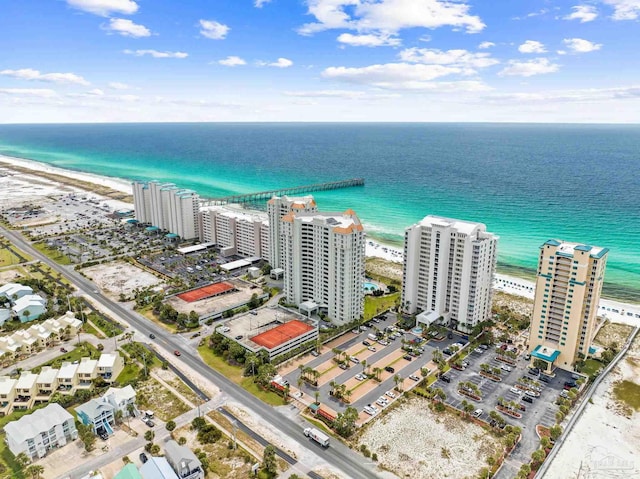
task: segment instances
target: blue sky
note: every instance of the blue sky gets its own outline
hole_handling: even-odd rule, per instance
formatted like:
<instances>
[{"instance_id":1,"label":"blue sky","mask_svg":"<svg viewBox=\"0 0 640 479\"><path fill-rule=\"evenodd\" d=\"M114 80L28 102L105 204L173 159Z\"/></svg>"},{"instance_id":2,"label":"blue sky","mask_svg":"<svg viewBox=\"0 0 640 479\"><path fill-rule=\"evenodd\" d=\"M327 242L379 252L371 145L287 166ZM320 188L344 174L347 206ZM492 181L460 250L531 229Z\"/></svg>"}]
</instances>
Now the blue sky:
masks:
<instances>
[{"instance_id":1,"label":"blue sky","mask_svg":"<svg viewBox=\"0 0 640 479\"><path fill-rule=\"evenodd\" d=\"M5 2L0 20L0 122L207 121L435 121L640 122L640 0L541 1L525 0L200 0L23 0Z\"/></svg>"}]
</instances>

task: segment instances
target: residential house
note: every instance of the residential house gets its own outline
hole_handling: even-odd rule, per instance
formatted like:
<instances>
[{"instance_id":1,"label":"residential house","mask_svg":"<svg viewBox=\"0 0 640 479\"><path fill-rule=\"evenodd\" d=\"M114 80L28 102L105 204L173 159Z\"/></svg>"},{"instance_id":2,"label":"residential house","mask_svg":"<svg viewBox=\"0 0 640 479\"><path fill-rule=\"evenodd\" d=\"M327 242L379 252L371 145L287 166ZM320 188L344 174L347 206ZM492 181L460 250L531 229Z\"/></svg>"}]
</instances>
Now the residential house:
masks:
<instances>
[{"instance_id":1,"label":"residential house","mask_svg":"<svg viewBox=\"0 0 640 479\"><path fill-rule=\"evenodd\" d=\"M170 440L165 443L165 456L167 460L180 479L204 479L205 475L200 461L192 451L187 447L179 445L176 441Z\"/></svg>"},{"instance_id":2,"label":"residential house","mask_svg":"<svg viewBox=\"0 0 640 479\"><path fill-rule=\"evenodd\" d=\"M77 377L77 384L78 388L86 389L92 387L93 381L97 376L97 370L98 360L92 359L88 357L82 357L76 371Z\"/></svg>"},{"instance_id":3,"label":"residential house","mask_svg":"<svg viewBox=\"0 0 640 479\"><path fill-rule=\"evenodd\" d=\"M58 378L59 387L58 387L61 392L71 392L77 387L78 383L78 377L76 373L78 369L79 365L78 363L63 362L58 373L57 380Z\"/></svg>"},{"instance_id":4,"label":"residential house","mask_svg":"<svg viewBox=\"0 0 640 479\"><path fill-rule=\"evenodd\" d=\"M136 466L132 463L128 463L115 475L113 479L143 479L141 475Z\"/></svg>"},{"instance_id":5,"label":"residential house","mask_svg":"<svg viewBox=\"0 0 640 479\"><path fill-rule=\"evenodd\" d=\"M12 314L12 310L7 308L0 308L0 326L3 326L6 322L6 321L10 320Z\"/></svg>"},{"instance_id":6,"label":"residential house","mask_svg":"<svg viewBox=\"0 0 640 479\"><path fill-rule=\"evenodd\" d=\"M36 319L46 312L46 300L38 295L32 294L23 296L14 302L12 309L14 313L22 323L28 322Z\"/></svg>"},{"instance_id":7,"label":"residential house","mask_svg":"<svg viewBox=\"0 0 640 479\"><path fill-rule=\"evenodd\" d=\"M49 450L64 446L70 441L75 440L78 436L73 416L57 403L52 403L47 406L8 424L4 428L6 435L6 442L12 453L16 456L23 452L32 459L44 457Z\"/></svg>"},{"instance_id":8,"label":"residential house","mask_svg":"<svg viewBox=\"0 0 640 479\"><path fill-rule=\"evenodd\" d=\"M117 353L113 354L109 353L103 353L99 359L98 364L98 374L106 381L110 383L114 382L124 367L124 362L122 357Z\"/></svg>"},{"instance_id":9,"label":"residential house","mask_svg":"<svg viewBox=\"0 0 640 479\"><path fill-rule=\"evenodd\" d=\"M4 416L11 413L13 410L13 402L16 394L15 387L17 380L6 376L0 376L0 416Z\"/></svg>"},{"instance_id":10,"label":"residential house","mask_svg":"<svg viewBox=\"0 0 640 479\"><path fill-rule=\"evenodd\" d=\"M85 425L91 426L94 433L99 434L107 433L109 436L114 433L113 428L115 424L115 407L103 398L98 399L93 399L75 408L78 419Z\"/></svg>"},{"instance_id":11,"label":"residential house","mask_svg":"<svg viewBox=\"0 0 640 479\"><path fill-rule=\"evenodd\" d=\"M29 335L37 340L36 348L45 348L53 345L53 343L56 337L53 333L41 324L34 324L26 330L29 334Z\"/></svg>"},{"instance_id":12,"label":"residential house","mask_svg":"<svg viewBox=\"0 0 640 479\"><path fill-rule=\"evenodd\" d=\"M35 353L38 349L39 343L38 338L33 336L26 330L18 330L11 336L17 342L21 344L22 348L22 353L28 355Z\"/></svg>"},{"instance_id":13,"label":"residential house","mask_svg":"<svg viewBox=\"0 0 640 479\"><path fill-rule=\"evenodd\" d=\"M37 377L36 384L36 391L35 402L36 404L48 402L53 393L57 391L58 387L58 375L59 371L48 366L44 366Z\"/></svg>"},{"instance_id":14,"label":"residential house","mask_svg":"<svg viewBox=\"0 0 640 479\"><path fill-rule=\"evenodd\" d=\"M123 417L127 417L129 414L130 405L134 407L134 411L133 415L135 415L135 405L136 393L132 386L129 385L123 388L118 388L110 387L103 396L103 399L110 403L118 411L122 411Z\"/></svg>"},{"instance_id":15,"label":"residential house","mask_svg":"<svg viewBox=\"0 0 640 479\"><path fill-rule=\"evenodd\" d=\"M33 294L33 290L31 287L27 286L17 283L8 283L0 287L0 300L5 297L8 301L13 302L20 298L24 296Z\"/></svg>"},{"instance_id":16,"label":"residential house","mask_svg":"<svg viewBox=\"0 0 640 479\"><path fill-rule=\"evenodd\" d=\"M13 410L23 409L29 409L33 406L37 392L36 385L38 376L28 371L21 374L15 386L15 392L16 390L13 406Z\"/></svg>"},{"instance_id":17,"label":"residential house","mask_svg":"<svg viewBox=\"0 0 640 479\"><path fill-rule=\"evenodd\" d=\"M175 472L173 470L165 457L150 457L148 461L141 466L139 470L144 479L179 479Z\"/></svg>"}]
</instances>

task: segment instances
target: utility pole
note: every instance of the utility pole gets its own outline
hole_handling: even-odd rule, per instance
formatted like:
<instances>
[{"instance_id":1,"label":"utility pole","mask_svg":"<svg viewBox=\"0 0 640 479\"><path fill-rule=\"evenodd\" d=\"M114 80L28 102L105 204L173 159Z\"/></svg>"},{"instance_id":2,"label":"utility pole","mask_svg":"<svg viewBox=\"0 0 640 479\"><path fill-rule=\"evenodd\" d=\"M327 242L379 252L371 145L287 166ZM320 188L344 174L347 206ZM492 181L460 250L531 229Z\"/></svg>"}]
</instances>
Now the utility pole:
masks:
<instances>
[{"instance_id":1,"label":"utility pole","mask_svg":"<svg viewBox=\"0 0 640 479\"><path fill-rule=\"evenodd\" d=\"M235 451L237 448L237 439L236 435L237 431L237 427L238 425L236 420L234 420L231 422L232 426L233 442L233 447Z\"/></svg>"}]
</instances>

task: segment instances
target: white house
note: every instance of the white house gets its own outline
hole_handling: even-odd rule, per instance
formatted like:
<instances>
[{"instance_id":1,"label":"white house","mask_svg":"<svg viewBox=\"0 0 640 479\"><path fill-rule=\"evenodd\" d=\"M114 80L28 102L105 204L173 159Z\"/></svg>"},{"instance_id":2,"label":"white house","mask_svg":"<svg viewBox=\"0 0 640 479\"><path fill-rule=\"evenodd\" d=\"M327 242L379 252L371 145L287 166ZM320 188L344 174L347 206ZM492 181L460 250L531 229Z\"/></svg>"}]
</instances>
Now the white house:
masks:
<instances>
[{"instance_id":1,"label":"white house","mask_svg":"<svg viewBox=\"0 0 640 479\"><path fill-rule=\"evenodd\" d=\"M33 290L31 287L16 283L8 283L0 287L0 298L4 297L12 302L24 296L33 294Z\"/></svg>"},{"instance_id":2,"label":"white house","mask_svg":"<svg viewBox=\"0 0 640 479\"><path fill-rule=\"evenodd\" d=\"M21 297L16 300L12 308L14 313L22 323L34 320L41 316L46 310L46 300L38 295L30 294Z\"/></svg>"},{"instance_id":3,"label":"white house","mask_svg":"<svg viewBox=\"0 0 640 479\"><path fill-rule=\"evenodd\" d=\"M52 403L47 406L8 424L4 427L7 445L13 454L17 455L23 452L32 459L44 457L49 450L58 448L67 444L67 442L75 440L78 436L73 416L57 403Z\"/></svg>"},{"instance_id":4,"label":"white house","mask_svg":"<svg viewBox=\"0 0 640 479\"><path fill-rule=\"evenodd\" d=\"M103 396L103 399L109 402L117 410L122 411L123 417L127 417L129 414L128 410L130 405L135 406L136 393L132 386L128 385L127 387L121 388L110 387Z\"/></svg>"}]
</instances>

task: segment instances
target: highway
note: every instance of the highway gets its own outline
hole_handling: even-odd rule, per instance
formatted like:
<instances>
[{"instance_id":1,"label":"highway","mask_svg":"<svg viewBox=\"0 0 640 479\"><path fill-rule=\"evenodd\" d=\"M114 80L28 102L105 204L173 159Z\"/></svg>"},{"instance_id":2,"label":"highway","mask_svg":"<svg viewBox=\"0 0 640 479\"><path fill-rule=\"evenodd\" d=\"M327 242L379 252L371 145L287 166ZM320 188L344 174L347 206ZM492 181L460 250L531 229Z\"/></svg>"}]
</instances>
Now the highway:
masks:
<instances>
[{"instance_id":1,"label":"highway","mask_svg":"<svg viewBox=\"0 0 640 479\"><path fill-rule=\"evenodd\" d=\"M19 234L0 226L0 232L16 246L64 276L80 290L94 301L124 320L133 328L147 337L152 333L156 336L155 342L170 351L180 350L181 354L179 359L189 368L207 378L230 397L254 412L270 425L274 430L279 431L295 440L306 453L315 455L327 462L351 479L380 477L372 467L364 465L366 459L339 442L334 440L330 448L323 450L312 447L303 433L303 428L297 423L281 414L202 362L199 356L188 350L181 349L184 345L162 328L134 312L128 310L119 304L95 292L97 288L94 284L71 267L63 267L36 250Z\"/></svg>"}]
</instances>

